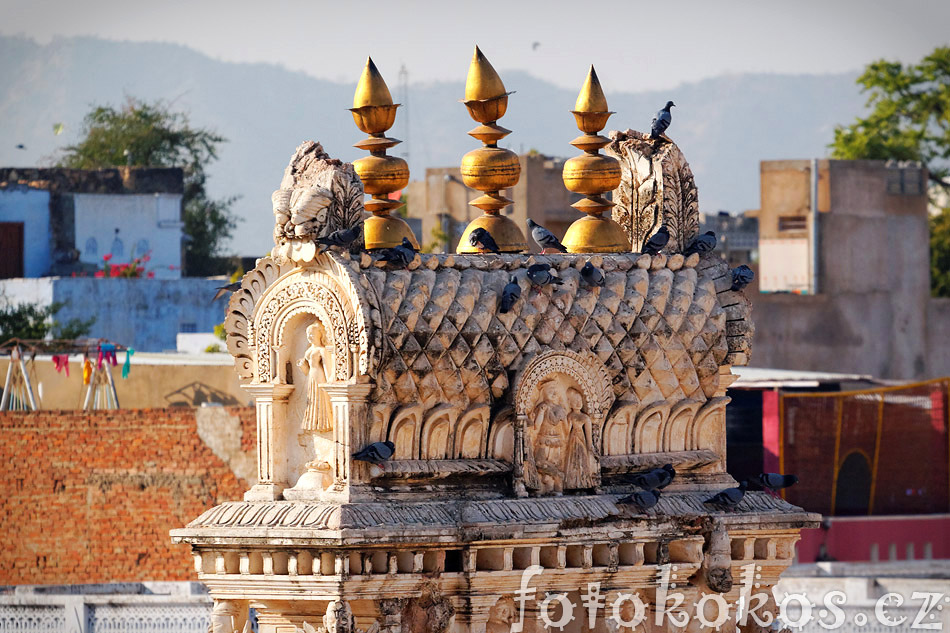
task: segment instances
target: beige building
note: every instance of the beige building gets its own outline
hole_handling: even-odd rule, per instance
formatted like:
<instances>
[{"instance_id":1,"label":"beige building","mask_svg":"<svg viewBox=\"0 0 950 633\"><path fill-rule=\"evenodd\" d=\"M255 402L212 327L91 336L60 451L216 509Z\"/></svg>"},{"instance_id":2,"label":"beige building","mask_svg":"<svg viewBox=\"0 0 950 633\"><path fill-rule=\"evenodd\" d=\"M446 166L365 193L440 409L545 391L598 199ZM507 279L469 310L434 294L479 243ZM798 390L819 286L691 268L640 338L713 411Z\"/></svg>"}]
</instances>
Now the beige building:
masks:
<instances>
[{"instance_id":1,"label":"beige building","mask_svg":"<svg viewBox=\"0 0 950 633\"><path fill-rule=\"evenodd\" d=\"M582 197L567 190L562 182L562 172L565 159L550 157L536 152L520 155L521 173L518 185L501 193L515 202L501 211L516 222L527 235L526 221L530 217L562 238L571 223L583 215L569 206ZM481 215L482 211L467 204L480 194L462 183L459 167L427 168L424 181L411 183L408 189L410 217L422 219L422 234L418 236L425 248L438 242L434 229L449 235L450 243L447 252L455 252L459 238L470 221ZM540 249L528 238L529 247L534 253ZM444 249L440 247L433 250L440 252Z\"/></svg>"},{"instance_id":2,"label":"beige building","mask_svg":"<svg viewBox=\"0 0 950 633\"><path fill-rule=\"evenodd\" d=\"M761 163L761 208L757 213L759 224L759 279L761 294L752 295L758 323L754 366L870 374L879 378L910 379L949 375L950 367L950 300L930 297L929 236L925 171L915 164L895 164L882 161L792 160Z\"/></svg>"}]
</instances>

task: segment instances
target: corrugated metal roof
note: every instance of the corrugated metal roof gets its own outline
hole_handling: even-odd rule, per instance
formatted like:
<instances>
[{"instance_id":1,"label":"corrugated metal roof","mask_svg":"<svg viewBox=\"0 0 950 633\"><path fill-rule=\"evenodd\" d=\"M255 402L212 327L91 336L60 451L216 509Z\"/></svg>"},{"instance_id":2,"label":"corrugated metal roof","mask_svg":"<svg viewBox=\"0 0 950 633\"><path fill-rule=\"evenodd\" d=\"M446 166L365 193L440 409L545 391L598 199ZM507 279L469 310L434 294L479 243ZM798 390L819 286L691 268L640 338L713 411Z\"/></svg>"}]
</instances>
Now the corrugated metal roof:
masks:
<instances>
[{"instance_id":1,"label":"corrugated metal roof","mask_svg":"<svg viewBox=\"0 0 950 633\"><path fill-rule=\"evenodd\" d=\"M877 382L871 375L838 373L815 371L804 371L783 369L735 366L731 369L739 378L731 387L738 388L804 387L818 387L821 383L838 382L854 382L858 381Z\"/></svg>"}]
</instances>

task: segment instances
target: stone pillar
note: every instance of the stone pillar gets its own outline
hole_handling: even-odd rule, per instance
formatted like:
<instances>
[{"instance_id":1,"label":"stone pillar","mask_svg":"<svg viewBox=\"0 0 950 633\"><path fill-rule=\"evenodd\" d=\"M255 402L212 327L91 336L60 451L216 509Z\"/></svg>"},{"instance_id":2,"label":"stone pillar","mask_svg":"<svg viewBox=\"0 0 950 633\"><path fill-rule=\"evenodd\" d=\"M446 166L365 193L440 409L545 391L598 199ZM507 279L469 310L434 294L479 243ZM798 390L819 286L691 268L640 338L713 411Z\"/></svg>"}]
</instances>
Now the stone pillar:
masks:
<instances>
[{"instance_id":1,"label":"stone pillar","mask_svg":"<svg viewBox=\"0 0 950 633\"><path fill-rule=\"evenodd\" d=\"M269 501L278 499L284 489L288 484L285 459L281 457L283 450L279 447L286 422L288 398L294 389L294 385L280 384L255 384L241 385L255 400L257 420L258 472L258 483L245 493L245 501Z\"/></svg>"}]
</instances>

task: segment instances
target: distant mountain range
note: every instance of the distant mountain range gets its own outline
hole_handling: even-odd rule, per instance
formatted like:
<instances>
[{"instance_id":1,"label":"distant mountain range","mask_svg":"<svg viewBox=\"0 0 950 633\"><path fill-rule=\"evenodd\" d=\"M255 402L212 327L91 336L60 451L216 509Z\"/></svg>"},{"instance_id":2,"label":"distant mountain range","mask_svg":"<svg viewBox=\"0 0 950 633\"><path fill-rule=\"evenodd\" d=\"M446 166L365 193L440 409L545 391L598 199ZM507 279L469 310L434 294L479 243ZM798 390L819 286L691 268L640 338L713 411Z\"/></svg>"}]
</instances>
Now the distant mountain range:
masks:
<instances>
[{"instance_id":1,"label":"distant mountain range","mask_svg":"<svg viewBox=\"0 0 950 633\"><path fill-rule=\"evenodd\" d=\"M221 62L178 44L105 41L93 38L59 38L44 46L24 37L0 36L0 166L30 166L49 162L63 146L77 141L80 122L92 104L119 104L127 97L167 100L188 114L193 125L211 128L229 140L220 149L220 158L210 169L209 187L213 196L241 195L235 209L243 218L231 246L240 254L258 255L271 247L271 197L296 146L306 139L320 140L330 155L350 161L364 154L351 146L362 138L348 111L361 68L339 70L353 76L353 83L335 83L272 65ZM825 156L836 124L848 123L863 109L863 98L854 82L857 73L798 75L750 74L721 76L659 92L635 92L637 68L631 68L628 86L605 86L610 106L615 112L608 129L647 129L656 110L670 98L676 102L669 134L681 147L695 172L702 211L757 209L759 202L759 160ZM391 150L395 154L408 153L414 180L423 178L425 167L457 165L463 154L479 144L465 133L475 125L460 102L467 68L459 68L459 81L409 84L408 98L400 94L396 75L385 76L395 97L406 102L390 135L410 141ZM505 71L503 60L494 60L512 96L503 125L514 132L501 143L518 152L534 149L549 155L570 156L578 153L568 142L578 134L570 113L577 95L520 71ZM66 129L59 137L53 134L54 123L63 123Z\"/></svg>"}]
</instances>

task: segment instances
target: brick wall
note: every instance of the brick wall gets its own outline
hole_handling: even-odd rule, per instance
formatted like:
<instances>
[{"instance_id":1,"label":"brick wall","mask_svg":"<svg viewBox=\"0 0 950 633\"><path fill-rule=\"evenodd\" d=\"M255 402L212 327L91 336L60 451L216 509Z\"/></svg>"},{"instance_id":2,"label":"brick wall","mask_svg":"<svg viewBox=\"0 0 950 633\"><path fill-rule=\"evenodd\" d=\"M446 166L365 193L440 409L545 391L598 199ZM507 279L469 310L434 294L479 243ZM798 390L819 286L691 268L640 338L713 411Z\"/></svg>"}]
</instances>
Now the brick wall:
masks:
<instances>
[{"instance_id":1,"label":"brick wall","mask_svg":"<svg viewBox=\"0 0 950 633\"><path fill-rule=\"evenodd\" d=\"M240 499L249 485L199 437L195 416L202 411L188 408L167 408L100 412L46 411L31 413L0 413L0 540L0 585L33 584L70 584L158 580L193 580L194 569L188 546L171 544L168 530L185 525L205 510L221 502ZM241 428L241 450L254 453L256 438L254 408L235 407L218 417Z\"/></svg>"}]
</instances>

